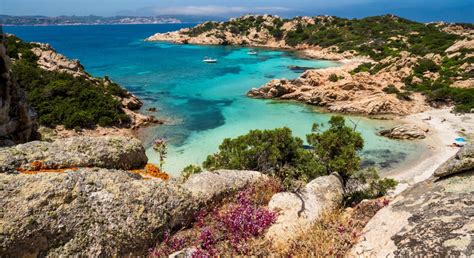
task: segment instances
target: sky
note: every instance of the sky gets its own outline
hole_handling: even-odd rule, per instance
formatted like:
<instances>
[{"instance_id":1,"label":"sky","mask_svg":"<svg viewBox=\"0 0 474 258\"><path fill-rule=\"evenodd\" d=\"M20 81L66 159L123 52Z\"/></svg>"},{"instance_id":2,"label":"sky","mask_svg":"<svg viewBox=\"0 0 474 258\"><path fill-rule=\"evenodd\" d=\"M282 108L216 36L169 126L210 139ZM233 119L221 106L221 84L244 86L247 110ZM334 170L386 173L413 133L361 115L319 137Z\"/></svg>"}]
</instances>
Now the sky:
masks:
<instances>
[{"instance_id":1,"label":"sky","mask_svg":"<svg viewBox=\"0 0 474 258\"><path fill-rule=\"evenodd\" d=\"M414 20L425 22L435 21L462 22L474 22L474 0L346 0L0 0L0 14L17 15L44 15L48 16L71 15L98 15L103 16L126 15L146 16L161 15L188 15L226 17L233 17L248 13L269 14L275 14L286 17L301 15L333 15L350 18L357 18L390 13Z\"/></svg>"}]
</instances>

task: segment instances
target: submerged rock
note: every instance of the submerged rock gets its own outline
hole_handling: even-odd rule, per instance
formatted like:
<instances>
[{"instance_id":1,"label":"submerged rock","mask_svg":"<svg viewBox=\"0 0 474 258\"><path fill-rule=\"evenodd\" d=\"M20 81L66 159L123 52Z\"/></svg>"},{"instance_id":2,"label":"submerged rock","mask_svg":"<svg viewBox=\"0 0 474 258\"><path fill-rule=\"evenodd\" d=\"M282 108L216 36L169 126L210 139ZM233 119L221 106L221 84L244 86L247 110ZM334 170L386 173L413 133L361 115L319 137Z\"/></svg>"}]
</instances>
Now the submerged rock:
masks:
<instances>
[{"instance_id":1,"label":"submerged rock","mask_svg":"<svg viewBox=\"0 0 474 258\"><path fill-rule=\"evenodd\" d=\"M317 178L308 183L300 193L294 193L286 192L275 194L270 201L269 208L279 213L276 223L269 228L265 238L270 240L274 248L278 250L286 250L291 244L291 240L295 238L308 229L317 221L325 210L334 208L341 204L344 191L341 179L336 175L330 175Z\"/></svg>"},{"instance_id":2,"label":"submerged rock","mask_svg":"<svg viewBox=\"0 0 474 258\"><path fill-rule=\"evenodd\" d=\"M415 125L400 125L390 129L382 130L378 133L382 136L383 136L394 139L422 139L426 138L426 134L428 130L429 129L423 129Z\"/></svg>"},{"instance_id":3,"label":"submerged rock","mask_svg":"<svg viewBox=\"0 0 474 258\"><path fill-rule=\"evenodd\" d=\"M6 148L0 150L0 172L14 173L18 170L33 170L84 167L96 167L122 169L129 169L142 168L147 164L147 159L144 148L139 140L133 138L121 137L73 137L50 142L45 142L35 141Z\"/></svg>"}]
</instances>

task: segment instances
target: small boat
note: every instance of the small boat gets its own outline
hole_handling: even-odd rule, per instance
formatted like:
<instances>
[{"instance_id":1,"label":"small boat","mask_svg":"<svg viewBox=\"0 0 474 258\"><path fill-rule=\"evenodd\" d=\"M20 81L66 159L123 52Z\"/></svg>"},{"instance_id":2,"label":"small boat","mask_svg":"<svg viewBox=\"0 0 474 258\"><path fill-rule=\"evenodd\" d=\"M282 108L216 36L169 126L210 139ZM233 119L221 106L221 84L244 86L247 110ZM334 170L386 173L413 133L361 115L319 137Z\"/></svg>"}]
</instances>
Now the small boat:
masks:
<instances>
[{"instance_id":1,"label":"small boat","mask_svg":"<svg viewBox=\"0 0 474 258\"><path fill-rule=\"evenodd\" d=\"M206 56L203 60L203 62L208 63L217 63L218 60L216 59L211 58L207 57Z\"/></svg>"},{"instance_id":2,"label":"small boat","mask_svg":"<svg viewBox=\"0 0 474 258\"><path fill-rule=\"evenodd\" d=\"M248 51L247 54L252 55L256 55L259 53L257 51L251 50L252 51Z\"/></svg>"}]
</instances>

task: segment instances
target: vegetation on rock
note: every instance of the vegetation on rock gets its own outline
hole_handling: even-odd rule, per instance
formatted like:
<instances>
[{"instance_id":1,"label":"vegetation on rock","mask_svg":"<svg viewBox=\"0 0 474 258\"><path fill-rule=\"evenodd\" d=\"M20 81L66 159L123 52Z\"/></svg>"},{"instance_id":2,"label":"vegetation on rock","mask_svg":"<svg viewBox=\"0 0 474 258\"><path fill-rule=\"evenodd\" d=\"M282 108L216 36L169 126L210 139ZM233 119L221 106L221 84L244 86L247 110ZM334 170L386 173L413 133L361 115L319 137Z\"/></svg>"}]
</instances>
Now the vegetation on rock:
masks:
<instances>
[{"instance_id":1,"label":"vegetation on rock","mask_svg":"<svg viewBox=\"0 0 474 258\"><path fill-rule=\"evenodd\" d=\"M195 223L188 229L184 229L172 235L167 233L164 238L150 254L154 257L160 257L167 256L174 252L193 247L192 254L193 257L208 257L215 256L219 254L240 255L245 255L253 252L251 243L258 239L262 239L262 235L269 226L275 222L277 214L265 207L275 193L280 192L282 188L278 181L273 179L268 179L256 183L223 200L216 208L211 210L205 209L197 213Z\"/></svg>"},{"instance_id":2,"label":"vegetation on rock","mask_svg":"<svg viewBox=\"0 0 474 258\"><path fill-rule=\"evenodd\" d=\"M49 71L39 68L36 62L38 57L30 50L37 46L33 43L27 43L14 36L10 35L6 38L7 54L15 60L12 70L19 85L26 91L29 102L38 114L38 122L43 125L52 127L58 125L64 125L68 130L76 127L85 128L92 128L98 125L102 126L125 125L130 122L130 118L123 112L121 102L117 99L124 96L125 90L118 85L104 79L99 79L92 81L87 78L77 77L67 73L55 71Z\"/></svg>"}]
</instances>

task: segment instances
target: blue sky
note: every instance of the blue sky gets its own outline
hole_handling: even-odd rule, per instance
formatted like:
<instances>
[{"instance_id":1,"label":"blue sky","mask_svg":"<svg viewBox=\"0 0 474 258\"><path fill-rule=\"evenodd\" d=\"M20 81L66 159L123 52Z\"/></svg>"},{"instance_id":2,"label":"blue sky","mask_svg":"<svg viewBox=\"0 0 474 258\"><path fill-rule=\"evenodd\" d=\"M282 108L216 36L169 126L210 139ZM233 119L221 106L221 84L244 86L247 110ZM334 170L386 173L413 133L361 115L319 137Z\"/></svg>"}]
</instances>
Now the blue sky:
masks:
<instances>
[{"instance_id":1,"label":"blue sky","mask_svg":"<svg viewBox=\"0 0 474 258\"><path fill-rule=\"evenodd\" d=\"M45 15L49 16L66 15L97 15L110 16L119 14L124 15L194 15L228 17L249 13L270 13L284 16L328 14L352 18L391 13L415 20L427 22L440 20L464 22L474 22L474 0L433 0L429 1L423 0L219 0L94 0L0 0L0 14L21 15Z\"/></svg>"}]
</instances>

